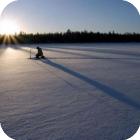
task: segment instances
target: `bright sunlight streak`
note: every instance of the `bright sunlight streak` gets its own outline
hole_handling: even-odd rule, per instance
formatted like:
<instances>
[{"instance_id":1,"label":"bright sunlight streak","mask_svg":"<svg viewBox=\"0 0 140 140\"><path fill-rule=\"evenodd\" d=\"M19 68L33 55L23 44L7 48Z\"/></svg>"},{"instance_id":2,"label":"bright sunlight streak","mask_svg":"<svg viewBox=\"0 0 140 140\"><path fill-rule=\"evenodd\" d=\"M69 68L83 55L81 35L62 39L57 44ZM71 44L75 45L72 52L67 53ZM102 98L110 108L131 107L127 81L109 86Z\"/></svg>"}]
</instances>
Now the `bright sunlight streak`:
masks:
<instances>
[{"instance_id":1,"label":"bright sunlight streak","mask_svg":"<svg viewBox=\"0 0 140 140\"><path fill-rule=\"evenodd\" d=\"M20 29L16 21L12 20L5 19L5 20L0 21L0 34L10 35L14 35L15 33L19 33L20 31Z\"/></svg>"}]
</instances>

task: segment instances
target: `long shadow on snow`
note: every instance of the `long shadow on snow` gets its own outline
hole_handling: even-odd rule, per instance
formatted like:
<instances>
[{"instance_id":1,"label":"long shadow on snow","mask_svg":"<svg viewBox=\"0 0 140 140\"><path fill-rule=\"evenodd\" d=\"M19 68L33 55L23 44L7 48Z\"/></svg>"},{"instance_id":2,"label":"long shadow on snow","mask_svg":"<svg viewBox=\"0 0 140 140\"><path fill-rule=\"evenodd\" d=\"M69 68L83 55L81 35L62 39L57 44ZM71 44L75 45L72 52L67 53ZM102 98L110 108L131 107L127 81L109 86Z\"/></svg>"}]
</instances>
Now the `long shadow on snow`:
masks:
<instances>
[{"instance_id":1,"label":"long shadow on snow","mask_svg":"<svg viewBox=\"0 0 140 140\"><path fill-rule=\"evenodd\" d=\"M113 62L123 63L124 64L128 64L134 66L138 65L137 66L138 68L139 64L139 61L138 62L134 61L136 62L132 61L134 62L126 61L125 60L140 60L140 57L135 58L129 57L131 58L126 57L128 58L116 57L105 57L95 56L87 54L83 54L75 52L70 52L60 49L61 50L56 49L58 50L50 49L42 49L46 51L46 50L49 51L61 53L75 55L79 57L47 57L50 59L99 59L106 60L110 60L112 61L113 59Z\"/></svg>"},{"instance_id":2,"label":"long shadow on snow","mask_svg":"<svg viewBox=\"0 0 140 140\"><path fill-rule=\"evenodd\" d=\"M48 49L42 49L44 50L58 53L69 54L79 56L86 57L90 58L88 57L93 57L91 58L95 57L92 55L79 53L75 52L71 52L60 49L59 50L57 49L58 50L54 49L56 50L52 49L46 48Z\"/></svg>"},{"instance_id":3,"label":"long shadow on snow","mask_svg":"<svg viewBox=\"0 0 140 140\"><path fill-rule=\"evenodd\" d=\"M123 93L115 89L113 89L113 88L99 82L95 80L91 79L90 78L83 75L64 66L51 61L47 59L48 60L41 60L43 63L48 64L53 67L63 71L64 72L65 72L85 82L99 89L110 96L116 99L129 105L132 106L137 109L140 109L140 104L129 97L127 96Z\"/></svg>"},{"instance_id":4,"label":"long shadow on snow","mask_svg":"<svg viewBox=\"0 0 140 140\"><path fill-rule=\"evenodd\" d=\"M44 49L42 50L48 51L61 53L74 55L79 56L83 56L79 58L80 60L80 58L85 59L83 58L88 59L117 59L115 60L119 59L122 60L120 59L124 60L128 60L126 59L131 60L140 60L140 57L135 58L129 57L124 58L120 57L103 57L95 56L87 54L83 54L74 52L70 52L62 50L56 50L48 49ZM50 59L68 59L66 58L71 59L77 58L78 59L78 57L60 57L62 58L58 57L50 57ZM83 49L82 51L84 51Z\"/></svg>"},{"instance_id":5,"label":"long shadow on snow","mask_svg":"<svg viewBox=\"0 0 140 140\"><path fill-rule=\"evenodd\" d=\"M85 47L84 49L78 48L58 48L61 49L67 50L65 49L70 50L82 51L91 52L104 53L111 54L122 55L126 55L131 56L140 57L140 53L136 52L133 52L125 50L121 50L109 49L105 49L97 48L89 49Z\"/></svg>"}]
</instances>

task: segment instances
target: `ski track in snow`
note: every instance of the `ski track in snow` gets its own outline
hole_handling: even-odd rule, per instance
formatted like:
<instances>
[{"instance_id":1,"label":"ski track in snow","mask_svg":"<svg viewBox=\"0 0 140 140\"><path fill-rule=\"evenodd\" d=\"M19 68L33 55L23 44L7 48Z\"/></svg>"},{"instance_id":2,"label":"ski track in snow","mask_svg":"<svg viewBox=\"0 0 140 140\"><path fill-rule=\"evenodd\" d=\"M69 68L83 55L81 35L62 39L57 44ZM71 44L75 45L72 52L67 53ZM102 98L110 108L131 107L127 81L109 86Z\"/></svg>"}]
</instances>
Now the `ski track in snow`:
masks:
<instances>
[{"instance_id":1,"label":"ski track in snow","mask_svg":"<svg viewBox=\"0 0 140 140\"><path fill-rule=\"evenodd\" d=\"M13 46L15 45L7 46L0 46L0 117L0 123L2 123L3 128L7 135L17 140L125 140L135 133L140 123L140 85L139 87L140 79L140 44L130 43L122 44L120 43L116 44L108 43L104 44L48 44L40 45L43 49L47 59L43 60L36 60L33 58L36 52L35 45ZM32 59L29 59L30 47L32 52Z\"/></svg>"}]
</instances>

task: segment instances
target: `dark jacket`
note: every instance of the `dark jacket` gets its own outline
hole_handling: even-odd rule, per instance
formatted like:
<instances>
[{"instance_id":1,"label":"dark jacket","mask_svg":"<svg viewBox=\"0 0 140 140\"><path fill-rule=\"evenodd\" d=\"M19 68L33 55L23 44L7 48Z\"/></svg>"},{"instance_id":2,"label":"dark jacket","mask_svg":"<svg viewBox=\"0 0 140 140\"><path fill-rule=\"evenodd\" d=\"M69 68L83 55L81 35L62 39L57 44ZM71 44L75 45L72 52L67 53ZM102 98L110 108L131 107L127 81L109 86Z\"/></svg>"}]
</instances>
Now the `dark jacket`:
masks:
<instances>
[{"instance_id":1,"label":"dark jacket","mask_svg":"<svg viewBox=\"0 0 140 140\"><path fill-rule=\"evenodd\" d=\"M43 56L43 52L41 48L37 47L38 53L39 56Z\"/></svg>"}]
</instances>

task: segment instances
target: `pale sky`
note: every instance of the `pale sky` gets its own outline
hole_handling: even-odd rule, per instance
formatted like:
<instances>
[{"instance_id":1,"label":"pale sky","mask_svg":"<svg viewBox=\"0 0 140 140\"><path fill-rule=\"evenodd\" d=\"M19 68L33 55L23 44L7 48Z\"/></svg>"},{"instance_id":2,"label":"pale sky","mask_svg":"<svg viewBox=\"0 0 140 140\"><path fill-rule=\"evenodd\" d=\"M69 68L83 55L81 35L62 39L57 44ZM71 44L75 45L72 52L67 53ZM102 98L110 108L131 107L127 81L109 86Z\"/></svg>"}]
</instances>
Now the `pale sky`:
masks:
<instances>
[{"instance_id":1,"label":"pale sky","mask_svg":"<svg viewBox=\"0 0 140 140\"><path fill-rule=\"evenodd\" d=\"M78 31L85 30L91 31L98 32L96 31L102 32L106 32L113 31L121 33L128 32L136 32L140 33L140 17L136 9L130 4L121 0L19 0L16 2L12 3L6 7L4 11L3 10L2 18L4 18L13 19L17 21L20 26L20 30L26 32L30 32L34 33L38 32L42 33L47 32L62 32L67 30L68 29L75 31L80 30Z\"/></svg>"}]
</instances>

